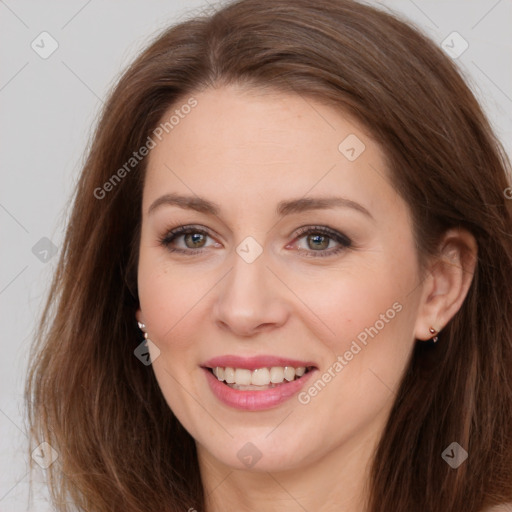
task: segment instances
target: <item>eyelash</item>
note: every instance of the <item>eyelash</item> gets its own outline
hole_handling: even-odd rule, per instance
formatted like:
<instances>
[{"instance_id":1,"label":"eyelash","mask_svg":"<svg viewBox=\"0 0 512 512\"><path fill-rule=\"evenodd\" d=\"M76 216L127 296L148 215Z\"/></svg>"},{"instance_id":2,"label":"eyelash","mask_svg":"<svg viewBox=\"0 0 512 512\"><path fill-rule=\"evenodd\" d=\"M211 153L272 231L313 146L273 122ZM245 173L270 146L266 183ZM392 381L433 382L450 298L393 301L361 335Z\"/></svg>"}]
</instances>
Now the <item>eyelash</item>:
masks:
<instances>
[{"instance_id":1,"label":"eyelash","mask_svg":"<svg viewBox=\"0 0 512 512\"><path fill-rule=\"evenodd\" d=\"M295 235L296 238L300 239L310 234L321 234L337 242L341 245L335 249L314 251L312 250L299 249L299 252L307 257L325 257L335 255L348 248L352 247L352 241L345 235L324 226L306 226L298 229ZM159 240L160 245L164 247L170 252L176 252L184 254L188 254L192 253L195 255L204 252L204 248L194 249L182 249L169 247L172 242L180 236L188 234L202 234L207 236L211 235L205 230L189 224L188 226L183 226L170 230L162 237Z\"/></svg>"}]
</instances>

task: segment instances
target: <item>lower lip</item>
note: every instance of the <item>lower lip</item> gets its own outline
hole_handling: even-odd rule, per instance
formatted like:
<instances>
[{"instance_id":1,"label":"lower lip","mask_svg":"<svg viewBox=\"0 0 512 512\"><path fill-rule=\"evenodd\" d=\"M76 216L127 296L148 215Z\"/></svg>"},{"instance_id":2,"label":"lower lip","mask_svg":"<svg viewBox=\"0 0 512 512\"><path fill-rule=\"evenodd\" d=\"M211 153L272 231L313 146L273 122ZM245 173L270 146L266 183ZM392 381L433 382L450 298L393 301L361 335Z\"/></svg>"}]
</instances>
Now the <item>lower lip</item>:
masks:
<instances>
[{"instance_id":1,"label":"lower lip","mask_svg":"<svg viewBox=\"0 0 512 512\"><path fill-rule=\"evenodd\" d=\"M289 399L300 391L305 385L316 370L311 370L305 374L300 378L293 381L287 382L275 387L259 391L255 390L248 390L246 391L234 389L228 386L223 382L218 380L208 369L202 368L206 374L207 381L213 394L223 403L233 408L250 411L256 411L274 408Z\"/></svg>"}]
</instances>

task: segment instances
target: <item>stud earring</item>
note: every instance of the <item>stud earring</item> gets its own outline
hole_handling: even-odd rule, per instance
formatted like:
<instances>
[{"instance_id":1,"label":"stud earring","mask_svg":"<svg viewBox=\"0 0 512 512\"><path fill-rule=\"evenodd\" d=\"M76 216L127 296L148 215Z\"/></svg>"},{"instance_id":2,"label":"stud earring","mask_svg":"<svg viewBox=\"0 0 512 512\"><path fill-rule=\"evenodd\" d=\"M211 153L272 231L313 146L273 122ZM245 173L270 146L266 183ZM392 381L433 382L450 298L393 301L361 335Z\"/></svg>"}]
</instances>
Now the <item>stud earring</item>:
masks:
<instances>
[{"instance_id":1,"label":"stud earring","mask_svg":"<svg viewBox=\"0 0 512 512\"><path fill-rule=\"evenodd\" d=\"M438 337L437 335L438 331L432 327L431 328L430 326L429 331L433 336L431 339L432 342L435 343L437 342L439 338Z\"/></svg>"}]
</instances>

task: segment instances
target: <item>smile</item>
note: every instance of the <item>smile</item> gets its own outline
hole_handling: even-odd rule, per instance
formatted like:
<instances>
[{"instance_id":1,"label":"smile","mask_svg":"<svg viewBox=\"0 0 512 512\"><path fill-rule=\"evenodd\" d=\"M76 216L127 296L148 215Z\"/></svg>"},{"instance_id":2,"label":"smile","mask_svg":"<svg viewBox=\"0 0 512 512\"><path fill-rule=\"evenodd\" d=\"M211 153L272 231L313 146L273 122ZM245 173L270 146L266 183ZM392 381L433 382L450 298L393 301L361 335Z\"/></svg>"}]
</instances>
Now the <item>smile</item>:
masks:
<instances>
[{"instance_id":1,"label":"smile","mask_svg":"<svg viewBox=\"0 0 512 512\"><path fill-rule=\"evenodd\" d=\"M312 361L302 361L272 356L257 356L246 358L230 355L213 358L204 362L201 366L211 393L222 405L226 405L231 408L247 411L260 411L274 408L288 401L302 390L319 369Z\"/></svg>"}]
</instances>

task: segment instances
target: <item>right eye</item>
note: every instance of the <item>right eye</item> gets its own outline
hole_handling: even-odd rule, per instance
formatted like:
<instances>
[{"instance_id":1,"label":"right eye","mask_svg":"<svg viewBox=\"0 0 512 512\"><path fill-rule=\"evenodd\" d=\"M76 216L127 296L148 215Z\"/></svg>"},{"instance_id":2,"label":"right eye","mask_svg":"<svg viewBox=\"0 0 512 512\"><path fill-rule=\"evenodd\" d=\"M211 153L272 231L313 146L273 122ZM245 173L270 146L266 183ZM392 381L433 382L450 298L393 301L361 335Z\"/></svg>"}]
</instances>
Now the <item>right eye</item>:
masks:
<instances>
[{"instance_id":1,"label":"right eye","mask_svg":"<svg viewBox=\"0 0 512 512\"><path fill-rule=\"evenodd\" d=\"M171 252L176 252L192 254L196 254L201 253L203 248L207 247L205 244L208 237L210 237L209 233L205 230L194 226L180 226L180 227L170 230L159 240L159 243ZM181 247L176 247L177 241L181 241Z\"/></svg>"}]
</instances>

